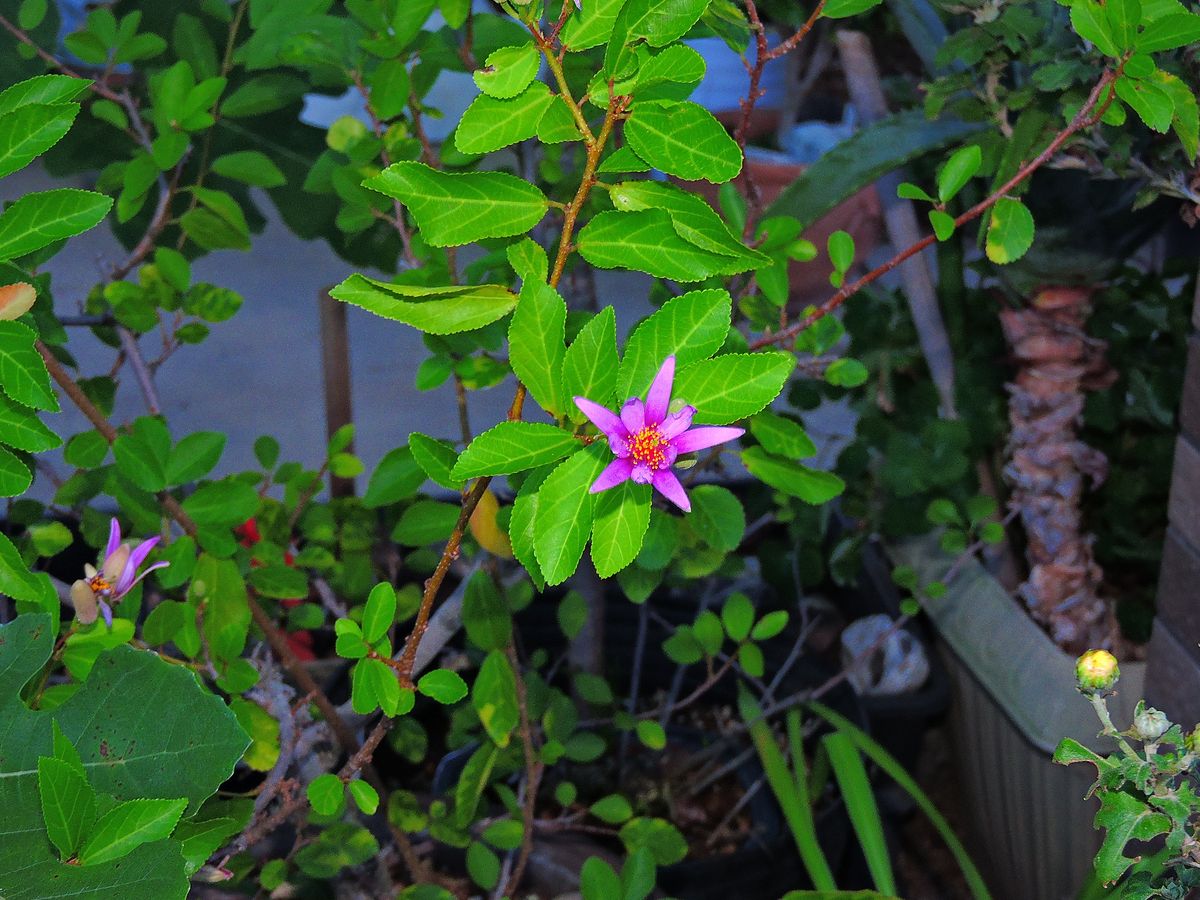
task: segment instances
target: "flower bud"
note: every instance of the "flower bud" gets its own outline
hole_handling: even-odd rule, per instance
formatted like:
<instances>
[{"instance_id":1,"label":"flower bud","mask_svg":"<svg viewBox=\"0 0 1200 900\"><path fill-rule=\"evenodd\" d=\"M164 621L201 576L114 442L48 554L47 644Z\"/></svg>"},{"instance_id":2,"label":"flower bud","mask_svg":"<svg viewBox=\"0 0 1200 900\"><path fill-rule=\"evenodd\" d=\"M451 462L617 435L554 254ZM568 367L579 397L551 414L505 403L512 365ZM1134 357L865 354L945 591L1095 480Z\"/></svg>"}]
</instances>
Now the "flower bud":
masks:
<instances>
[{"instance_id":1,"label":"flower bud","mask_svg":"<svg viewBox=\"0 0 1200 900\"><path fill-rule=\"evenodd\" d=\"M1151 707L1145 707L1140 709L1134 719L1133 727L1136 735L1140 740L1150 742L1155 741L1167 731L1171 724L1164 713Z\"/></svg>"},{"instance_id":2,"label":"flower bud","mask_svg":"<svg viewBox=\"0 0 1200 900\"><path fill-rule=\"evenodd\" d=\"M1103 650L1092 650L1086 652L1078 658L1075 669L1078 689L1088 694L1102 694L1112 690L1119 677L1119 670L1116 658L1110 652Z\"/></svg>"}]
</instances>

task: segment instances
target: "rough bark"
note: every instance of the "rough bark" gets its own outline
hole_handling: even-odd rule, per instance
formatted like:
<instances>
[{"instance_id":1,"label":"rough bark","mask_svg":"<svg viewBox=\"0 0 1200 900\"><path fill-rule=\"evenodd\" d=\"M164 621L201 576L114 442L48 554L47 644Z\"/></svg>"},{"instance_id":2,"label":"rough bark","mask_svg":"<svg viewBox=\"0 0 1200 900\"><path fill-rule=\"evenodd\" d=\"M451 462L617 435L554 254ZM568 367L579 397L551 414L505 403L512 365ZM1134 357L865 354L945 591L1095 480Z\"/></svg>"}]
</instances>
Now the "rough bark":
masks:
<instances>
[{"instance_id":1,"label":"rough bark","mask_svg":"<svg viewBox=\"0 0 1200 900\"><path fill-rule=\"evenodd\" d=\"M1105 360L1106 344L1085 335L1091 289L1084 287L1050 287L1039 290L1026 308L1005 310L1001 315L1003 329L1019 368L1014 382L1008 386L1011 433L1005 477L1012 489L1011 503L1021 517L1028 543L1026 554L1030 574L1019 591L1033 615L1059 645L1072 654L1094 647L1110 647L1116 637L1112 607L1099 593L1103 574L1092 553L1092 536L1083 529L1081 501L1088 477L1097 487L1107 475L1107 461L1103 454L1078 439L1086 391L1109 387L1116 376Z\"/></svg>"}]
</instances>

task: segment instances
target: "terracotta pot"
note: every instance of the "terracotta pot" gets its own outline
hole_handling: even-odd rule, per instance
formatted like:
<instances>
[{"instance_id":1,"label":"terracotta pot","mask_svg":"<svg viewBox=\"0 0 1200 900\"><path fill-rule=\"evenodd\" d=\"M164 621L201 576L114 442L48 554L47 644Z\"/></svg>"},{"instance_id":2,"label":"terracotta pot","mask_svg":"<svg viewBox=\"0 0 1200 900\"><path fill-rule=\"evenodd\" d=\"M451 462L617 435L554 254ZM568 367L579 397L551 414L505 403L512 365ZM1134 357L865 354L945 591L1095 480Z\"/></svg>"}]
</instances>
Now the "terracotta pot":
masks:
<instances>
[{"instance_id":1,"label":"terracotta pot","mask_svg":"<svg viewBox=\"0 0 1200 900\"><path fill-rule=\"evenodd\" d=\"M855 239L857 259L865 259L879 244L883 235L882 207L873 184L856 193L806 229L802 234L818 248L818 257L809 263L792 262L789 267L790 291L789 309L794 313L811 304L820 304L834 291L828 280L834 270L824 249L829 235L838 230L845 230ZM733 181L740 193L746 195L746 176L752 178L759 190L765 208L804 172L807 166L802 164L781 162L757 156L752 151L747 157L743 173ZM718 186L700 180L696 182L682 182L688 189L701 195L713 206L717 205Z\"/></svg>"}]
</instances>

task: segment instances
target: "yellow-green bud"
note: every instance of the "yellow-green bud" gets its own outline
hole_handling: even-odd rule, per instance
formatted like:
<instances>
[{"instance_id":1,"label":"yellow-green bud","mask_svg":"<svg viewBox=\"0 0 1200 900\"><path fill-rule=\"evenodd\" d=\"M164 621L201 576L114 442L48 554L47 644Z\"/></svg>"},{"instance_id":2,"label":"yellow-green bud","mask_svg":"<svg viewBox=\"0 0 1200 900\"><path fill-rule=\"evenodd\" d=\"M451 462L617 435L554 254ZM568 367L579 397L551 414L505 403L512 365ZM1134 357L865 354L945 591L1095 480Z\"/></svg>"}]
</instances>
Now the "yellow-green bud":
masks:
<instances>
[{"instance_id":1,"label":"yellow-green bud","mask_svg":"<svg viewBox=\"0 0 1200 900\"><path fill-rule=\"evenodd\" d=\"M1102 694L1111 691L1119 677L1119 670L1116 658L1107 650L1089 650L1078 658L1075 669L1078 689L1086 694Z\"/></svg>"},{"instance_id":2,"label":"yellow-green bud","mask_svg":"<svg viewBox=\"0 0 1200 900\"><path fill-rule=\"evenodd\" d=\"M1200 755L1200 725L1197 725L1194 729L1185 736L1185 747L1187 751L1193 754Z\"/></svg>"},{"instance_id":3,"label":"yellow-green bud","mask_svg":"<svg viewBox=\"0 0 1200 900\"><path fill-rule=\"evenodd\" d=\"M1151 707L1141 708L1133 721L1134 731L1140 740L1150 742L1155 741L1167 731L1171 724L1164 713Z\"/></svg>"}]
</instances>

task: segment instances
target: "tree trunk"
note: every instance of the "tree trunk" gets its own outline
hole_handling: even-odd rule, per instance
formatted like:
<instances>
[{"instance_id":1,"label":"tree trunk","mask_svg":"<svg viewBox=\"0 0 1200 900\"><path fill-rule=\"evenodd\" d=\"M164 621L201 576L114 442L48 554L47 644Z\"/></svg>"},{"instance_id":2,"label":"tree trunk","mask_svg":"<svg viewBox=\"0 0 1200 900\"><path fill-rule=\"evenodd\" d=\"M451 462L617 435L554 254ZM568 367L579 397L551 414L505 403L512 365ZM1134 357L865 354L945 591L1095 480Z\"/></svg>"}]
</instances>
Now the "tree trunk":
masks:
<instances>
[{"instance_id":1,"label":"tree trunk","mask_svg":"<svg viewBox=\"0 0 1200 900\"><path fill-rule=\"evenodd\" d=\"M1098 595L1103 573L1092 555L1092 536L1085 532L1081 520L1081 503L1086 475L1098 486L1108 473L1105 455L1078 440L1085 391L1108 388L1116 376L1105 360L1106 345L1085 335L1091 287L1049 287L1041 289L1026 308L1001 312L1002 328L1019 366L1016 381L1008 386L1011 431L1005 476L1012 488L1011 504L1019 511L1028 543L1026 554L1030 572L1019 591L1034 617L1065 650L1074 654L1093 647L1111 647L1115 638L1115 621L1111 605Z\"/></svg>"}]
</instances>

